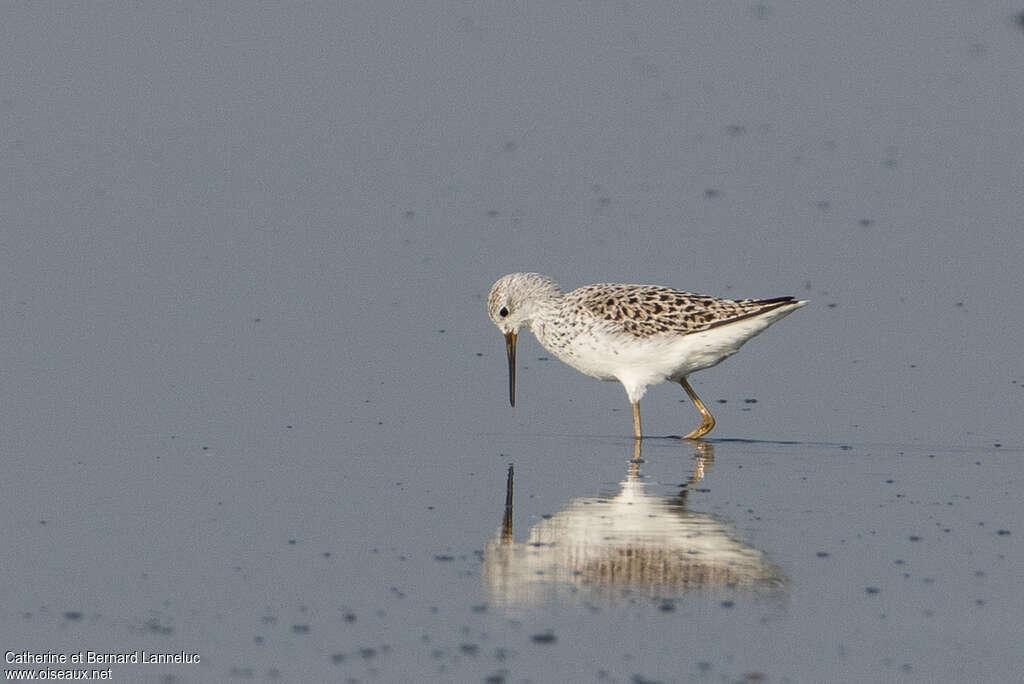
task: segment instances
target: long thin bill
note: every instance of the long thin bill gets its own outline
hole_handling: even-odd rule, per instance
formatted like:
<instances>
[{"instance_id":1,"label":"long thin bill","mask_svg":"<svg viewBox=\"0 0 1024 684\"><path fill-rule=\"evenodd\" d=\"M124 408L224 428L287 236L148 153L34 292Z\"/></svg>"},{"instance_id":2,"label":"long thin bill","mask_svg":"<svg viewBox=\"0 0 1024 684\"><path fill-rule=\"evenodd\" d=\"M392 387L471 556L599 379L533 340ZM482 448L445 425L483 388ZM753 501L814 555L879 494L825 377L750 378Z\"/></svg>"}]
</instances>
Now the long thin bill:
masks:
<instances>
[{"instance_id":1,"label":"long thin bill","mask_svg":"<svg viewBox=\"0 0 1024 684\"><path fill-rule=\"evenodd\" d=\"M514 408L515 402L516 376L516 348L517 334L514 332L509 332L505 334L509 368L509 395L510 403Z\"/></svg>"}]
</instances>

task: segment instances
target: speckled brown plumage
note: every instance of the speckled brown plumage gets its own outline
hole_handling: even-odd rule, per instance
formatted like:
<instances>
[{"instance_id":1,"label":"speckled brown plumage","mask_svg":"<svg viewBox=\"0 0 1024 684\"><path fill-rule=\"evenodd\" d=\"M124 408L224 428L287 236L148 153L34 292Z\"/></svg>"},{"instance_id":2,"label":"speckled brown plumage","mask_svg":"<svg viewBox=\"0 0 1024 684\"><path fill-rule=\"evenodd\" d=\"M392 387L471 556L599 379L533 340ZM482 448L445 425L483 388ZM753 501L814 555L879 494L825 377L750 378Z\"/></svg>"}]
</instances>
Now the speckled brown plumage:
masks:
<instances>
[{"instance_id":1,"label":"speckled brown plumage","mask_svg":"<svg viewBox=\"0 0 1024 684\"><path fill-rule=\"evenodd\" d=\"M563 306L576 306L605 321L618 324L623 331L640 338L660 334L688 334L709 329L713 327L763 313L793 301L792 296L762 300L752 299L734 300L717 298L653 285L595 284L578 288L563 296Z\"/></svg>"}]
</instances>

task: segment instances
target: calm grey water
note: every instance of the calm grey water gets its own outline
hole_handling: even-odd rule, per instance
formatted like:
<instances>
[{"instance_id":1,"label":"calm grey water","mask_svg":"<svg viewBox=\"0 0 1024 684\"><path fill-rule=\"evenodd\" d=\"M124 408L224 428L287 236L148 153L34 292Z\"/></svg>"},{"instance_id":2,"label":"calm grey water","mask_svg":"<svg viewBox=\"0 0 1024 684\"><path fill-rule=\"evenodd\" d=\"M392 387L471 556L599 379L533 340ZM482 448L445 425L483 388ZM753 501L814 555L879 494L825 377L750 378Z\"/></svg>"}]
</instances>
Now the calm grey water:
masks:
<instances>
[{"instance_id":1,"label":"calm grey water","mask_svg":"<svg viewBox=\"0 0 1024 684\"><path fill-rule=\"evenodd\" d=\"M251 681L1012 682L1024 668L1020 649L1024 377L1021 302L1024 30L1005 3L861 5L798 2L778 5L510 6L305 3L291 6L50 4L7 7L0 25L0 175L0 389L1 644L5 652L198 654L199 663L109 665L110 681L167 683ZM483 300L493 280L512 270L541 270L568 287L599 281L650 282L730 297L796 295L812 303L750 343L733 359L691 379L719 420L712 439L697 445L672 439L699 419L679 387L654 387L644 399L643 463L634 467L629 406L621 387L583 377L522 336L517 408L507 407L503 340L487 319ZM507 466L515 467L513 506L506 508Z\"/></svg>"}]
</instances>

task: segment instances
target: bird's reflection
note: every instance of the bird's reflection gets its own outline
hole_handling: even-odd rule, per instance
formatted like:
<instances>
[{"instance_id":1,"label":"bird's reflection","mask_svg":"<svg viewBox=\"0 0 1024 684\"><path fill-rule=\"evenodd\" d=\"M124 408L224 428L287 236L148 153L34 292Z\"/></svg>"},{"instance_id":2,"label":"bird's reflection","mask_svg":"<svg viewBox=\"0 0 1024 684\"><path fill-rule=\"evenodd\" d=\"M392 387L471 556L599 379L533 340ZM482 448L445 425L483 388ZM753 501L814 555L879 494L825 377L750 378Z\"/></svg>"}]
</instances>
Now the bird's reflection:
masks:
<instances>
[{"instance_id":1,"label":"bird's reflection","mask_svg":"<svg viewBox=\"0 0 1024 684\"><path fill-rule=\"evenodd\" d=\"M515 542L513 524L514 469L509 465L504 518L500 531L485 551L483 577L491 601L507 604L541 603L563 594L572 594L584 600L605 600L640 595L665 598L696 589L720 587L758 587L775 589L784 585L788 579L761 552L743 543L725 522L708 514L687 510L687 494L714 462L714 445L701 441L693 441L693 473L676 494L667 497L649 493L641 471L641 440L636 440L632 459L617 494L572 500L564 510L540 521L530 530L527 542Z\"/></svg>"}]
</instances>

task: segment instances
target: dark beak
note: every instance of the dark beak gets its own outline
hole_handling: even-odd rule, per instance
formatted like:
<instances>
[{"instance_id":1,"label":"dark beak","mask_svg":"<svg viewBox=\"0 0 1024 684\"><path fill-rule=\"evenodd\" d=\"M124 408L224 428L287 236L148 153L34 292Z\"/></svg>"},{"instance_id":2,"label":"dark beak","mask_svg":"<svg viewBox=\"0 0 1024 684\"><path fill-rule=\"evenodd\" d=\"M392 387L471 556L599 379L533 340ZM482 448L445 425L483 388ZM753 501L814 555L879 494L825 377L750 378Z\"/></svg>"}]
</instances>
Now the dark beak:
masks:
<instances>
[{"instance_id":1,"label":"dark beak","mask_svg":"<svg viewBox=\"0 0 1024 684\"><path fill-rule=\"evenodd\" d=\"M509 395L510 403L514 408L515 402L516 376L516 347L517 335L515 331L505 333L506 346L508 358L509 370Z\"/></svg>"}]
</instances>

